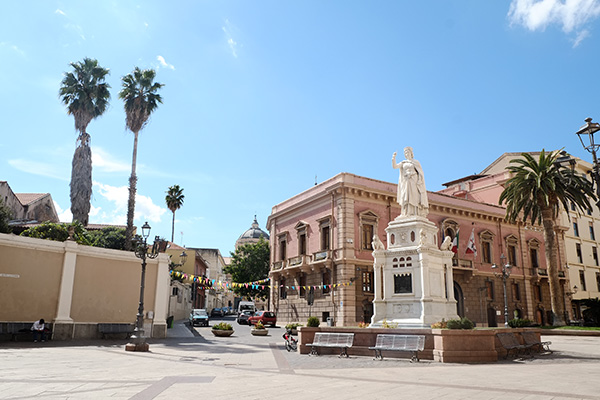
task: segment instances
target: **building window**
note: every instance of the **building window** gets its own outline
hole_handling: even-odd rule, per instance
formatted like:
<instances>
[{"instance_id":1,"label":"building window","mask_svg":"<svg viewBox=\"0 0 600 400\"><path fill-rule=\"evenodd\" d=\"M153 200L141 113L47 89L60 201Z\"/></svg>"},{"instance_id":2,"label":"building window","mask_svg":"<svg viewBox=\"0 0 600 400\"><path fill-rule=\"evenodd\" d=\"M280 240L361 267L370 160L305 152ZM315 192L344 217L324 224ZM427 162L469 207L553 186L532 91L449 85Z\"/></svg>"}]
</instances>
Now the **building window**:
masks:
<instances>
[{"instance_id":1,"label":"building window","mask_svg":"<svg viewBox=\"0 0 600 400\"><path fill-rule=\"evenodd\" d=\"M592 210L593 209L589 208L587 210L587 215L591 216L592 214Z\"/></svg>"},{"instance_id":2,"label":"building window","mask_svg":"<svg viewBox=\"0 0 600 400\"><path fill-rule=\"evenodd\" d=\"M590 238L591 240L595 240L595 234L594 229L593 222L590 222L589 225Z\"/></svg>"},{"instance_id":3,"label":"building window","mask_svg":"<svg viewBox=\"0 0 600 400\"><path fill-rule=\"evenodd\" d=\"M286 235L284 234L279 237L279 249L280 261L285 261L286 259L286 248L287 244Z\"/></svg>"},{"instance_id":4,"label":"building window","mask_svg":"<svg viewBox=\"0 0 600 400\"><path fill-rule=\"evenodd\" d=\"M592 251L594 262L596 266L599 266L598 256L597 247L593 246L595 247L592 247Z\"/></svg>"},{"instance_id":5,"label":"building window","mask_svg":"<svg viewBox=\"0 0 600 400\"><path fill-rule=\"evenodd\" d=\"M299 279L299 296L301 297L305 297L306 295L306 288L305 290L306 282L306 276L303 274L302 274Z\"/></svg>"},{"instance_id":6,"label":"building window","mask_svg":"<svg viewBox=\"0 0 600 400\"><path fill-rule=\"evenodd\" d=\"M330 233L330 219L328 218L326 219L321 221L320 224L320 236L321 250L330 250L330 244L331 240Z\"/></svg>"},{"instance_id":7,"label":"building window","mask_svg":"<svg viewBox=\"0 0 600 400\"><path fill-rule=\"evenodd\" d=\"M573 228L574 236L579 237L578 223L577 220L574 220L573 223Z\"/></svg>"},{"instance_id":8,"label":"building window","mask_svg":"<svg viewBox=\"0 0 600 400\"><path fill-rule=\"evenodd\" d=\"M362 287L363 292L372 293L373 293L373 272L363 271L362 274L362 279L363 289Z\"/></svg>"},{"instance_id":9,"label":"building window","mask_svg":"<svg viewBox=\"0 0 600 400\"><path fill-rule=\"evenodd\" d=\"M576 211L576 207L574 202L571 202L571 209L572 211Z\"/></svg>"},{"instance_id":10,"label":"building window","mask_svg":"<svg viewBox=\"0 0 600 400\"><path fill-rule=\"evenodd\" d=\"M520 295L520 290L519 283L516 283L516 282L512 284L513 298L514 301L519 301L521 300Z\"/></svg>"},{"instance_id":11,"label":"building window","mask_svg":"<svg viewBox=\"0 0 600 400\"><path fill-rule=\"evenodd\" d=\"M282 299L286 299L287 298L287 294L286 279L284 278L283 277L280 281L279 293L279 297Z\"/></svg>"},{"instance_id":12,"label":"building window","mask_svg":"<svg viewBox=\"0 0 600 400\"><path fill-rule=\"evenodd\" d=\"M491 264L493 259L493 251L492 253L494 236L490 231L484 231L480 233L480 238L482 253L482 262L484 263Z\"/></svg>"},{"instance_id":13,"label":"building window","mask_svg":"<svg viewBox=\"0 0 600 400\"><path fill-rule=\"evenodd\" d=\"M536 248L531 248L530 250L530 254L531 268L537 269L538 267L539 269L538 253L538 249Z\"/></svg>"},{"instance_id":14,"label":"building window","mask_svg":"<svg viewBox=\"0 0 600 400\"><path fill-rule=\"evenodd\" d=\"M600 272L596 272L596 276L597 290L600 291Z\"/></svg>"},{"instance_id":15,"label":"building window","mask_svg":"<svg viewBox=\"0 0 600 400\"><path fill-rule=\"evenodd\" d=\"M494 286L492 281L487 281L485 282L486 286L486 296L488 300L494 300Z\"/></svg>"},{"instance_id":16,"label":"building window","mask_svg":"<svg viewBox=\"0 0 600 400\"><path fill-rule=\"evenodd\" d=\"M533 288L534 295L534 299L539 302L542 302L542 290L541 285L534 285Z\"/></svg>"},{"instance_id":17,"label":"building window","mask_svg":"<svg viewBox=\"0 0 600 400\"><path fill-rule=\"evenodd\" d=\"M299 246L299 255L306 255L306 235L307 234L303 233L299 235L298 248Z\"/></svg>"},{"instance_id":18,"label":"building window","mask_svg":"<svg viewBox=\"0 0 600 400\"><path fill-rule=\"evenodd\" d=\"M406 273L404 274L400 274L394 275L394 294L401 294L412 293L412 273Z\"/></svg>"},{"instance_id":19,"label":"building window","mask_svg":"<svg viewBox=\"0 0 600 400\"><path fill-rule=\"evenodd\" d=\"M330 271L326 269L322 274L322 281L323 289L322 294L326 294L330 293L331 287L330 289L331 281L331 275Z\"/></svg>"},{"instance_id":20,"label":"building window","mask_svg":"<svg viewBox=\"0 0 600 400\"><path fill-rule=\"evenodd\" d=\"M377 226L379 217L374 213L370 211L367 211L359 213L359 223L361 235L360 240L361 240L360 247L363 250L373 250L372 245L373 237L377 230Z\"/></svg>"},{"instance_id":21,"label":"building window","mask_svg":"<svg viewBox=\"0 0 600 400\"><path fill-rule=\"evenodd\" d=\"M578 260L579 263L583 263L582 254L581 245L578 243L576 243L576 252Z\"/></svg>"},{"instance_id":22,"label":"building window","mask_svg":"<svg viewBox=\"0 0 600 400\"><path fill-rule=\"evenodd\" d=\"M585 277L585 271L580 269L579 274L580 283L582 291L587 291Z\"/></svg>"},{"instance_id":23,"label":"building window","mask_svg":"<svg viewBox=\"0 0 600 400\"><path fill-rule=\"evenodd\" d=\"M517 258L518 252L518 240L515 236L511 235L506 238L506 243L508 262L511 266L517 266L518 264L518 256Z\"/></svg>"}]
</instances>

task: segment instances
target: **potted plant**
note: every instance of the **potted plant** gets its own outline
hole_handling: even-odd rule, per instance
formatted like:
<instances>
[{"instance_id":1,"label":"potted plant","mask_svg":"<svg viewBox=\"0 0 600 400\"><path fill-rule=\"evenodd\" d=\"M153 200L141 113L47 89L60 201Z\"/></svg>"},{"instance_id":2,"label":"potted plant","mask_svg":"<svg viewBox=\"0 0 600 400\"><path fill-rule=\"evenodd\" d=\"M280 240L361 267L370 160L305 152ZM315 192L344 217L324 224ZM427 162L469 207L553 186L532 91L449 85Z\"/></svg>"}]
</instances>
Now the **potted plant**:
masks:
<instances>
[{"instance_id":1,"label":"potted plant","mask_svg":"<svg viewBox=\"0 0 600 400\"><path fill-rule=\"evenodd\" d=\"M251 334L255 336L266 336L268 333L268 329L265 328L262 322L263 321L258 320L251 331Z\"/></svg>"},{"instance_id":2,"label":"potted plant","mask_svg":"<svg viewBox=\"0 0 600 400\"><path fill-rule=\"evenodd\" d=\"M213 335L221 337L231 336L234 332L232 325L229 324L224 322L222 322L212 326L212 330Z\"/></svg>"},{"instance_id":3,"label":"potted plant","mask_svg":"<svg viewBox=\"0 0 600 400\"><path fill-rule=\"evenodd\" d=\"M285 327L286 330L290 330L292 335L297 335L298 333L298 332L297 328L304 325L299 323L288 323Z\"/></svg>"}]
</instances>

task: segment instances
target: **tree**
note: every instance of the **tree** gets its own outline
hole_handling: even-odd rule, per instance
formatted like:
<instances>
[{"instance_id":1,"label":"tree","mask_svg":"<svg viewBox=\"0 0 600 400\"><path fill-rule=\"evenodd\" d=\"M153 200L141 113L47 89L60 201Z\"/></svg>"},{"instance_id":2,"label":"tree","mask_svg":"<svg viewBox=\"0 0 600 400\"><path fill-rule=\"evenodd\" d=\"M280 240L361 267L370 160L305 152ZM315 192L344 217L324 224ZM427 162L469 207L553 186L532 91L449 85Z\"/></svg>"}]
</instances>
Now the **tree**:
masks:
<instances>
[{"instance_id":1,"label":"tree","mask_svg":"<svg viewBox=\"0 0 600 400\"><path fill-rule=\"evenodd\" d=\"M564 304L561 297L562 292L558 274L559 267L558 250L556 235L556 222L561 206L568 212L568 204L574 204L583 212L591 207L589 198L595 199L592 184L584 177L579 175L572 169L564 167L557 162L560 152L556 151L547 153L542 150L537 161L529 153L522 153L522 158L511 160L507 170L513 175L507 182L499 200L500 204L506 203L506 219L512 222L521 219L524 223L529 219L533 225L538 224L542 225L544 234L546 263L548 270L553 318L553 326L564 325Z\"/></svg>"},{"instance_id":2,"label":"tree","mask_svg":"<svg viewBox=\"0 0 600 400\"><path fill-rule=\"evenodd\" d=\"M67 113L74 117L76 131L79 132L76 149L73 157L70 188L71 210L74 219L86 226L88 222L92 189L92 164L90 142L90 136L87 132L87 125L94 119L102 115L108 107L110 96L109 90L110 85L105 82L105 76L109 74L109 70L101 67L95 59L85 58L80 62L72 62L73 71L64 74L59 93L61 100L67 107Z\"/></svg>"},{"instance_id":3,"label":"tree","mask_svg":"<svg viewBox=\"0 0 600 400\"><path fill-rule=\"evenodd\" d=\"M9 207L5 205L1 198L0 200L0 233L11 233L12 230L9 225L9 221L10 221L12 217L12 213Z\"/></svg>"},{"instance_id":4,"label":"tree","mask_svg":"<svg viewBox=\"0 0 600 400\"><path fill-rule=\"evenodd\" d=\"M262 238L256 243L251 243L243 245L237 248L235 252L231 253L232 259L230 264L224 268L224 273L231 274L233 283L246 283L260 281L268 278L270 255L269 244ZM269 293L268 284L263 285L258 285L254 287L248 286L233 287L233 292L242 297L266 299Z\"/></svg>"},{"instance_id":5,"label":"tree","mask_svg":"<svg viewBox=\"0 0 600 400\"><path fill-rule=\"evenodd\" d=\"M174 242L174 231L175 217L175 213L183 204L184 200L183 189L178 185L174 185L169 187L165 199L167 207L171 210L173 214L172 227L172 237L171 242Z\"/></svg>"},{"instance_id":6,"label":"tree","mask_svg":"<svg viewBox=\"0 0 600 400\"><path fill-rule=\"evenodd\" d=\"M127 217L126 238L126 243L127 249L131 249L131 243L133 236L133 226L137 180L136 172L137 152L138 137L139 133L147 124L150 116L156 109L159 103L163 102L158 90L165 85L154 82L156 73L154 69L141 70L136 66L132 73L122 77L122 88L119 94L119 98L124 100L124 107L126 115L126 126L134 135L134 140L131 175L129 181L129 193Z\"/></svg>"}]
</instances>

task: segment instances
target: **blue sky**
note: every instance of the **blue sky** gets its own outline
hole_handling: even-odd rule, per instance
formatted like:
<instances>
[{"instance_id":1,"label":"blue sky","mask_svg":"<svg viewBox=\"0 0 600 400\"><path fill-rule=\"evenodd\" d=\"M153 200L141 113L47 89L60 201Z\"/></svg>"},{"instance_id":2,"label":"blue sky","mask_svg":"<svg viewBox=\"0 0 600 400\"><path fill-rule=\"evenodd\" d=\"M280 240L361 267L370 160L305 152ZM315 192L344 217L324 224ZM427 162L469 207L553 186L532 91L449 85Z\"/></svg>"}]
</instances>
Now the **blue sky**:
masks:
<instances>
[{"instance_id":1,"label":"blue sky","mask_svg":"<svg viewBox=\"0 0 600 400\"><path fill-rule=\"evenodd\" d=\"M107 113L87 126L92 138L94 188L90 223L126 223L127 183L130 175L133 137L125 128L124 107L118 97L121 77L137 67L157 69L157 81L165 84L161 93L164 100L140 135L138 154L138 192L135 223L139 226L148 219L154 233L170 239L172 215L163 201L167 187L177 184L184 188L185 204L176 214L175 242L190 247L218 248L227 256L239 235L251 226L255 213L263 230L272 206L314 185L343 171L395 183L398 172L391 167L391 155L410 145L424 168L428 190L441 190L443 183L480 171L503 153L562 148L590 162L574 133L589 115L600 121L599 87L600 0L408 1L305 0L299 1L103 1L95 2L34 0L26 2L3 2L0 17L0 180L7 180L15 192L50 192L64 221L70 221L69 181L76 136L74 123L57 96L60 83L69 63L91 57L110 70L111 104Z\"/></svg>"}]
</instances>

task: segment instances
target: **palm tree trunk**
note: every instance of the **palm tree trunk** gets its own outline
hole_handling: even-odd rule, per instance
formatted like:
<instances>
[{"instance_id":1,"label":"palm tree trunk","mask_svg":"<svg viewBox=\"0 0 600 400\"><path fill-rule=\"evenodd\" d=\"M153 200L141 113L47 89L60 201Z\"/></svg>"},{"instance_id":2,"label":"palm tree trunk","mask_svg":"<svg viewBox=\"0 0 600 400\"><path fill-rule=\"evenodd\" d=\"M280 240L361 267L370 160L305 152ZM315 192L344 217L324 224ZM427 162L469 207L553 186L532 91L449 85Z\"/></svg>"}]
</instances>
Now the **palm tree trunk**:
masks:
<instances>
[{"instance_id":1,"label":"palm tree trunk","mask_svg":"<svg viewBox=\"0 0 600 400\"><path fill-rule=\"evenodd\" d=\"M175 215L175 211L173 211L172 228L172 238L171 242L174 243L174 229Z\"/></svg>"},{"instance_id":2,"label":"palm tree trunk","mask_svg":"<svg viewBox=\"0 0 600 400\"><path fill-rule=\"evenodd\" d=\"M129 192L128 205L127 218L126 237L125 246L127 250L132 250L133 226L135 205L135 201L137 181L136 170L137 155L138 135L139 131L134 132L134 133L134 141L132 161L132 166L131 175L129 179Z\"/></svg>"},{"instance_id":3,"label":"palm tree trunk","mask_svg":"<svg viewBox=\"0 0 600 400\"><path fill-rule=\"evenodd\" d=\"M89 136L84 132L79 136L78 145L73 156L72 167L72 173L70 187L71 210L73 217L73 221L77 220L84 226L88 226L88 222L90 207L90 202L92 191L92 170L91 149L89 145Z\"/></svg>"},{"instance_id":4,"label":"palm tree trunk","mask_svg":"<svg viewBox=\"0 0 600 400\"><path fill-rule=\"evenodd\" d=\"M544 231L546 265L547 265L549 281L551 306L553 317L553 326L558 326L565 325L564 316L564 304L561 297L562 292L558 274L558 249L556 245L555 224L555 220L553 217L552 209L548 207L542 210L542 220Z\"/></svg>"}]
</instances>

